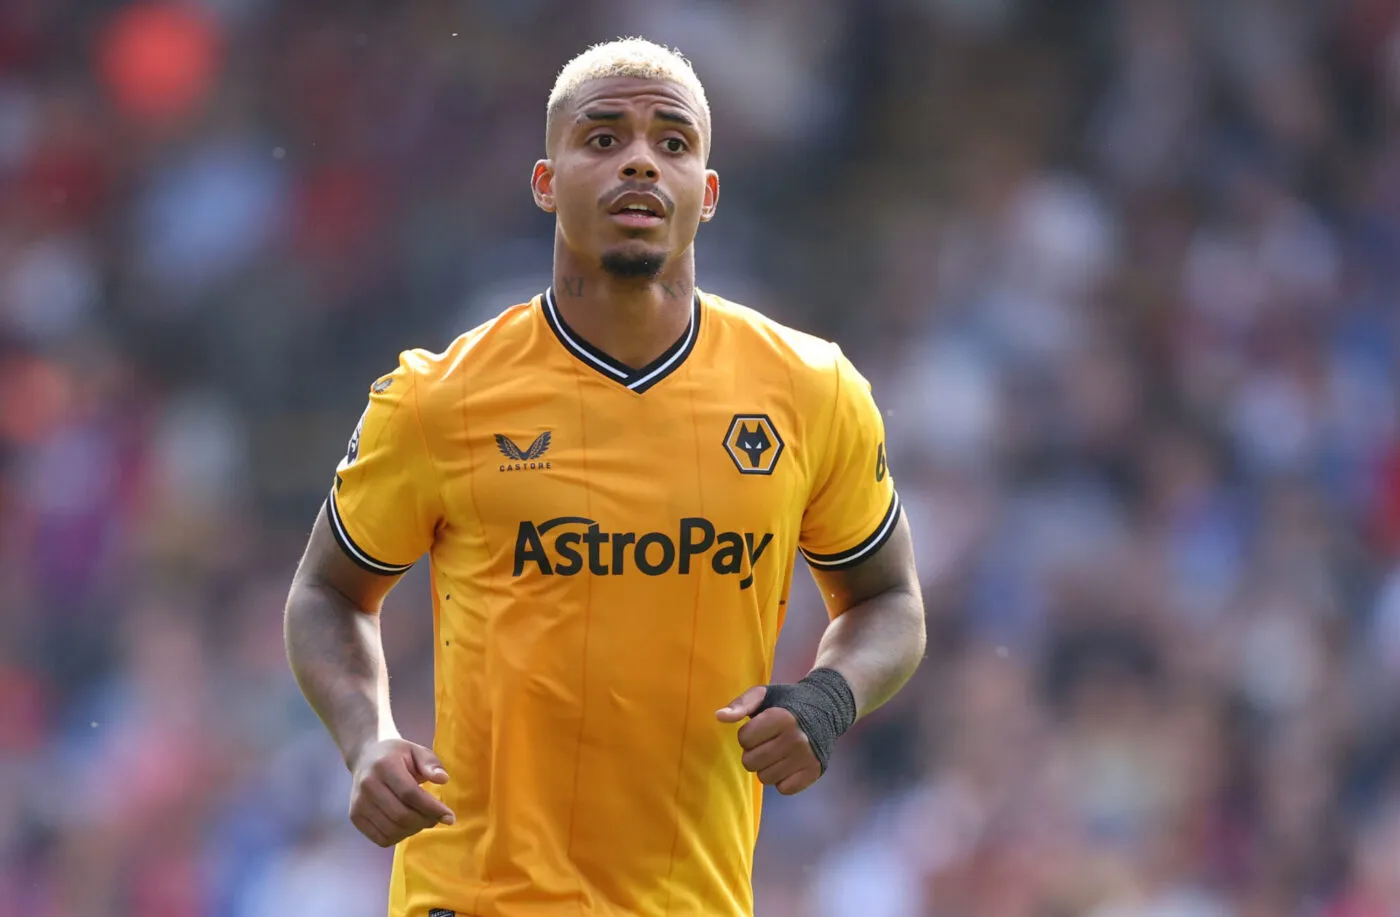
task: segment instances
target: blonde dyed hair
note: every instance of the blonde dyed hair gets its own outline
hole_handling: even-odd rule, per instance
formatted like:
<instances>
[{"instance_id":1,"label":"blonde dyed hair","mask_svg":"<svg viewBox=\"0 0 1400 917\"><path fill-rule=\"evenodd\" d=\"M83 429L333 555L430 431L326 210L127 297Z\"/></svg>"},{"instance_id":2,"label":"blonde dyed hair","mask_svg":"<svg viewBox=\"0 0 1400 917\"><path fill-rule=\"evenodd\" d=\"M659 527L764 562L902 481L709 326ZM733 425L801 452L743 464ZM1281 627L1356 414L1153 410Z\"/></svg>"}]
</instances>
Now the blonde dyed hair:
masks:
<instances>
[{"instance_id":1,"label":"blonde dyed hair","mask_svg":"<svg viewBox=\"0 0 1400 917\"><path fill-rule=\"evenodd\" d=\"M627 37L591 46L568 62L559 73L548 99L546 125L546 150L552 150L553 129L556 116L575 98L586 83L599 79L625 77L668 82L686 89L693 97L702 115L701 131L707 156L710 144L710 109L703 86L690 63L681 52L640 37Z\"/></svg>"}]
</instances>

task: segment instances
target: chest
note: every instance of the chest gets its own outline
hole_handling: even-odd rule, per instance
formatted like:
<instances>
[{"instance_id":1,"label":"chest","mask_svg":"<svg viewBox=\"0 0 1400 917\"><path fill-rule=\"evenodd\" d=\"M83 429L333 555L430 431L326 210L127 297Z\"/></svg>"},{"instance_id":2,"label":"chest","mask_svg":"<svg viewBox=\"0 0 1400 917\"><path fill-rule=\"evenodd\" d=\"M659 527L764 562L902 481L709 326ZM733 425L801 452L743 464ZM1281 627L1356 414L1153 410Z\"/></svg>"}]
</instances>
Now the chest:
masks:
<instances>
[{"instance_id":1,"label":"chest","mask_svg":"<svg viewBox=\"0 0 1400 917\"><path fill-rule=\"evenodd\" d=\"M800 415L781 388L735 386L726 373L703 378L677 379L641 395L603 385L572 383L534 389L526 398L503 394L466 407L463 423L446 451L445 484L449 504L467 509L484 528L508 533L527 520L539 525L566 518L614 530L666 532L687 525L696 531L773 532L799 523L811 461Z\"/></svg>"}]
</instances>

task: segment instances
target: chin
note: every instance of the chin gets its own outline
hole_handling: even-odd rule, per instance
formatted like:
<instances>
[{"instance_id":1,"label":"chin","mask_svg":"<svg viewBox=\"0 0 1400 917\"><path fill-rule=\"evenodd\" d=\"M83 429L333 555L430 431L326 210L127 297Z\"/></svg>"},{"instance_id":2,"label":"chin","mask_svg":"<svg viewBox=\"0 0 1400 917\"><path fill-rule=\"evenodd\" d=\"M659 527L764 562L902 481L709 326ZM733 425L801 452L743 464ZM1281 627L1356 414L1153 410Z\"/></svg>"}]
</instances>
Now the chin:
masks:
<instances>
[{"instance_id":1,"label":"chin","mask_svg":"<svg viewBox=\"0 0 1400 917\"><path fill-rule=\"evenodd\" d=\"M601 267L609 275L621 279L651 280L658 276L665 266L668 256L666 251L648 246L634 245L622 245L604 251L601 257Z\"/></svg>"}]
</instances>

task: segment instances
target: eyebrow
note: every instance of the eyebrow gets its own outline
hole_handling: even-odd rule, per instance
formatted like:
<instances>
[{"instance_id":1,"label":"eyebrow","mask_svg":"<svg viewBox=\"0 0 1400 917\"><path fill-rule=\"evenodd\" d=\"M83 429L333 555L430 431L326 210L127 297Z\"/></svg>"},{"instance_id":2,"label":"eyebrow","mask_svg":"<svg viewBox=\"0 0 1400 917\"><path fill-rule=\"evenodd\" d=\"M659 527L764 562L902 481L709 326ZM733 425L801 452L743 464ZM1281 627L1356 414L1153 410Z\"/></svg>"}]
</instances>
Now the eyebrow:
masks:
<instances>
[{"instance_id":1,"label":"eyebrow","mask_svg":"<svg viewBox=\"0 0 1400 917\"><path fill-rule=\"evenodd\" d=\"M625 115L620 111L608 110L581 111L577 122L599 122L608 123L621 121ZM658 110L655 114L656 119L692 128L696 127L694 119L682 112L670 110Z\"/></svg>"},{"instance_id":2,"label":"eyebrow","mask_svg":"<svg viewBox=\"0 0 1400 917\"><path fill-rule=\"evenodd\" d=\"M695 123L693 119L687 115L679 111L659 110L656 113L656 119L679 124L689 127L695 127Z\"/></svg>"}]
</instances>

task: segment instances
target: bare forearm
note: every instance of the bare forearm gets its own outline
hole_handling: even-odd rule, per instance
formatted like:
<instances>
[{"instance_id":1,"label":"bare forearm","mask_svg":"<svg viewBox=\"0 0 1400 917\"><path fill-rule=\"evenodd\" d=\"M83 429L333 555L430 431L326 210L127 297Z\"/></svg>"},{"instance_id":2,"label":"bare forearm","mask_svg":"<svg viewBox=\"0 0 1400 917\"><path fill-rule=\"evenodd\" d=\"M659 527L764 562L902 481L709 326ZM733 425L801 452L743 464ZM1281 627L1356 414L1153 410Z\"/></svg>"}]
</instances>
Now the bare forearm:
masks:
<instances>
[{"instance_id":1,"label":"bare forearm","mask_svg":"<svg viewBox=\"0 0 1400 917\"><path fill-rule=\"evenodd\" d=\"M925 652L926 635L922 599L915 590L895 589L876 595L848 609L829 624L819 645L816 666L835 669L845 677L855 698L859 715L866 715L891 699L915 672Z\"/></svg>"},{"instance_id":2,"label":"bare forearm","mask_svg":"<svg viewBox=\"0 0 1400 917\"><path fill-rule=\"evenodd\" d=\"M365 612L333 588L299 581L294 584L287 603L284 626L289 662L304 696L330 732L348 766L353 764L359 751L370 744L397 735L389 705L387 668L384 660L378 615Z\"/></svg>"}]
</instances>

